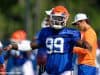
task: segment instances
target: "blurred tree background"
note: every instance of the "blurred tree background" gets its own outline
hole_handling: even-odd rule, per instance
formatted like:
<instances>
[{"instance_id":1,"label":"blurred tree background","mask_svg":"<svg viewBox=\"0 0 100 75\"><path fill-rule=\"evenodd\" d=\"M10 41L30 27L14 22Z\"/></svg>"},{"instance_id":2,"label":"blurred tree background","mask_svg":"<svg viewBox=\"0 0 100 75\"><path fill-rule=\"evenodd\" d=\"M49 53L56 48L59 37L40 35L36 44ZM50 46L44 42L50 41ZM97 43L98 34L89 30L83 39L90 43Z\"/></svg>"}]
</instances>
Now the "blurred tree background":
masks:
<instances>
[{"instance_id":1,"label":"blurred tree background","mask_svg":"<svg viewBox=\"0 0 100 75\"><path fill-rule=\"evenodd\" d=\"M83 12L87 14L90 19L91 23L91 24L96 31L98 35L98 38L100 38L100 20L99 22L100 18L100 0L0 0L0 39L8 39L13 32L19 29L23 29L27 31L28 33L28 38L31 39L34 34L38 31L39 31L41 27L41 23L44 17L45 17L45 12L43 11L48 10L57 5L63 5L67 7L71 15L70 18L69 23L71 23L75 14L79 12Z\"/></svg>"}]
</instances>

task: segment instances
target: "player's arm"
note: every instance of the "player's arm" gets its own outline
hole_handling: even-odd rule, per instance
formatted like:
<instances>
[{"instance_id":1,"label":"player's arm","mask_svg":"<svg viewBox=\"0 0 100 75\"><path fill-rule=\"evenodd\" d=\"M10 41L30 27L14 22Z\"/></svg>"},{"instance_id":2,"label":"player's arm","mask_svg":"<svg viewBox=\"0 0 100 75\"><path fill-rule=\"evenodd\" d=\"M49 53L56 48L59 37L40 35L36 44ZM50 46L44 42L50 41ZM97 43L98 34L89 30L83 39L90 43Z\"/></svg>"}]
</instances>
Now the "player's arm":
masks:
<instances>
[{"instance_id":1,"label":"player's arm","mask_svg":"<svg viewBox=\"0 0 100 75\"><path fill-rule=\"evenodd\" d=\"M89 34L91 33L87 33L84 35L86 35L84 40L81 40L81 35L78 31L77 34L74 34L75 46L78 47L79 47L90 50L92 49L92 47L90 43L91 42L94 40L91 41L90 38L93 36ZM89 43L89 41L90 41L90 42Z\"/></svg>"},{"instance_id":2,"label":"player's arm","mask_svg":"<svg viewBox=\"0 0 100 75\"><path fill-rule=\"evenodd\" d=\"M90 44L86 41L82 40L78 40L76 43L75 47L73 49L73 53L80 54L85 54L92 50L92 48Z\"/></svg>"},{"instance_id":3,"label":"player's arm","mask_svg":"<svg viewBox=\"0 0 100 75\"><path fill-rule=\"evenodd\" d=\"M90 51L92 50L92 46L95 46L94 43L96 39L96 35L92 32L88 32L84 35L85 37L85 39L83 40L81 40L77 42L77 46L75 48L74 46L73 52L79 54L85 54Z\"/></svg>"},{"instance_id":4,"label":"player's arm","mask_svg":"<svg viewBox=\"0 0 100 75\"><path fill-rule=\"evenodd\" d=\"M43 36L43 34L40 34L43 32L39 33L38 37L35 36L33 37L31 42L25 43L19 44L21 43L14 43L9 45L5 48L3 49L8 50L14 49L17 50L23 50L21 51L25 50L23 51L28 50L33 50L37 48L41 47L41 42L42 44L41 40L41 36Z\"/></svg>"},{"instance_id":5,"label":"player's arm","mask_svg":"<svg viewBox=\"0 0 100 75\"><path fill-rule=\"evenodd\" d=\"M85 36L84 40L80 40L77 42L77 46L82 47L80 48L89 49L87 50L91 51L93 46L95 46L96 36L96 35L93 31L89 31L85 33L84 38Z\"/></svg>"},{"instance_id":6,"label":"player's arm","mask_svg":"<svg viewBox=\"0 0 100 75\"><path fill-rule=\"evenodd\" d=\"M35 40L33 40L30 44L30 46L32 49L33 50L40 47L37 41Z\"/></svg>"},{"instance_id":7,"label":"player's arm","mask_svg":"<svg viewBox=\"0 0 100 75\"><path fill-rule=\"evenodd\" d=\"M87 53L87 49L91 49L91 46L86 42L82 40L81 41L81 36L80 32L77 32L77 34L74 34L74 37L75 45L73 49L73 53L80 54L86 54ZM85 51L83 50L86 49Z\"/></svg>"},{"instance_id":8,"label":"player's arm","mask_svg":"<svg viewBox=\"0 0 100 75\"><path fill-rule=\"evenodd\" d=\"M16 44L9 44L8 46L4 47L4 50L8 50L6 51L13 49L17 50L18 49L18 45Z\"/></svg>"},{"instance_id":9,"label":"player's arm","mask_svg":"<svg viewBox=\"0 0 100 75\"><path fill-rule=\"evenodd\" d=\"M38 34L32 38L32 40L30 44L30 45L32 49L33 50L37 48L38 48L42 47L39 41L42 39L38 39L42 36L40 36L40 32L38 32Z\"/></svg>"},{"instance_id":10,"label":"player's arm","mask_svg":"<svg viewBox=\"0 0 100 75\"><path fill-rule=\"evenodd\" d=\"M5 50L11 50L11 49L24 51L29 50L34 50L34 49L39 47L37 42L35 41L33 41L29 43L21 43L23 44L18 43L14 43L10 44L3 49Z\"/></svg>"},{"instance_id":11,"label":"player's arm","mask_svg":"<svg viewBox=\"0 0 100 75\"><path fill-rule=\"evenodd\" d=\"M79 47L74 47L73 49L73 53L80 54L87 54L89 51L86 49Z\"/></svg>"}]
</instances>

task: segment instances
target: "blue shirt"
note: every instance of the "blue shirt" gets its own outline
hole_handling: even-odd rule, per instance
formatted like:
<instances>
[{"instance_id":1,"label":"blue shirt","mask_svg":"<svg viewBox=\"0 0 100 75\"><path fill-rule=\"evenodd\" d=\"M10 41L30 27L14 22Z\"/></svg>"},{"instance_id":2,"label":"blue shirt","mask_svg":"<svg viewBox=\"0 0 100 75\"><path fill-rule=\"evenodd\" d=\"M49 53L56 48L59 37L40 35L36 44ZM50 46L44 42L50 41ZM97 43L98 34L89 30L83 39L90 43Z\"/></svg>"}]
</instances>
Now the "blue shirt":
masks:
<instances>
[{"instance_id":1,"label":"blue shirt","mask_svg":"<svg viewBox=\"0 0 100 75\"><path fill-rule=\"evenodd\" d=\"M46 28L43 28L40 32L38 39L38 41L39 45L43 48L46 48L46 51L48 55L47 58L46 71L50 74L55 74L57 75L63 72L68 70L72 70L73 68L72 60L73 58L73 54L72 52L74 44L75 46L76 41L80 39L80 32L78 30L70 28L64 28L60 30L56 30L52 28L48 28L50 27Z\"/></svg>"}]
</instances>

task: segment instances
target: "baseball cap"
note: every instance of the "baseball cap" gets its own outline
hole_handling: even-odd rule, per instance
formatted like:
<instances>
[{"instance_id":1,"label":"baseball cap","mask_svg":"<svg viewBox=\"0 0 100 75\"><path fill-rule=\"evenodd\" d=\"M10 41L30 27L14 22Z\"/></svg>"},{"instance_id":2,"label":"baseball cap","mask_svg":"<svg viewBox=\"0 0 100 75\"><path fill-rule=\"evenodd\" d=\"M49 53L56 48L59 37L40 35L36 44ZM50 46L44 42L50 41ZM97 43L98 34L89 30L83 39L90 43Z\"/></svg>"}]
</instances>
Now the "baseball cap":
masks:
<instances>
[{"instance_id":1,"label":"baseball cap","mask_svg":"<svg viewBox=\"0 0 100 75\"><path fill-rule=\"evenodd\" d=\"M88 19L87 15L83 13L80 13L76 14L76 15L73 22L72 23L73 25L77 22L81 20L85 20Z\"/></svg>"}]
</instances>

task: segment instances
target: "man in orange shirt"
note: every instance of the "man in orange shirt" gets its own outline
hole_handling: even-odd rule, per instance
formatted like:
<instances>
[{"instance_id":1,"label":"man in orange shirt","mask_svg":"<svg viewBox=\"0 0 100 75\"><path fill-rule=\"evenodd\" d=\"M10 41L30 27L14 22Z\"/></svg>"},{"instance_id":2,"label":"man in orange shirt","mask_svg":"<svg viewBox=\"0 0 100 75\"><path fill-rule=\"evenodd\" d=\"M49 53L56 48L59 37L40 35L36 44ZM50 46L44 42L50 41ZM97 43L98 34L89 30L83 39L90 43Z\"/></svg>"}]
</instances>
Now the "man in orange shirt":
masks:
<instances>
[{"instance_id":1,"label":"man in orange shirt","mask_svg":"<svg viewBox=\"0 0 100 75\"><path fill-rule=\"evenodd\" d=\"M78 56L78 75L96 75L96 63L95 65L96 55L97 41L97 37L95 32L93 28L91 27L89 23L88 18L86 15L87 14L82 13L78 13L75 17L73 24L72 22L73 25L78 27L80 29L81 35L81 40L79 40L77 44L73 49L73 53L77 54Z\"/></svg>"}]
</instances>

